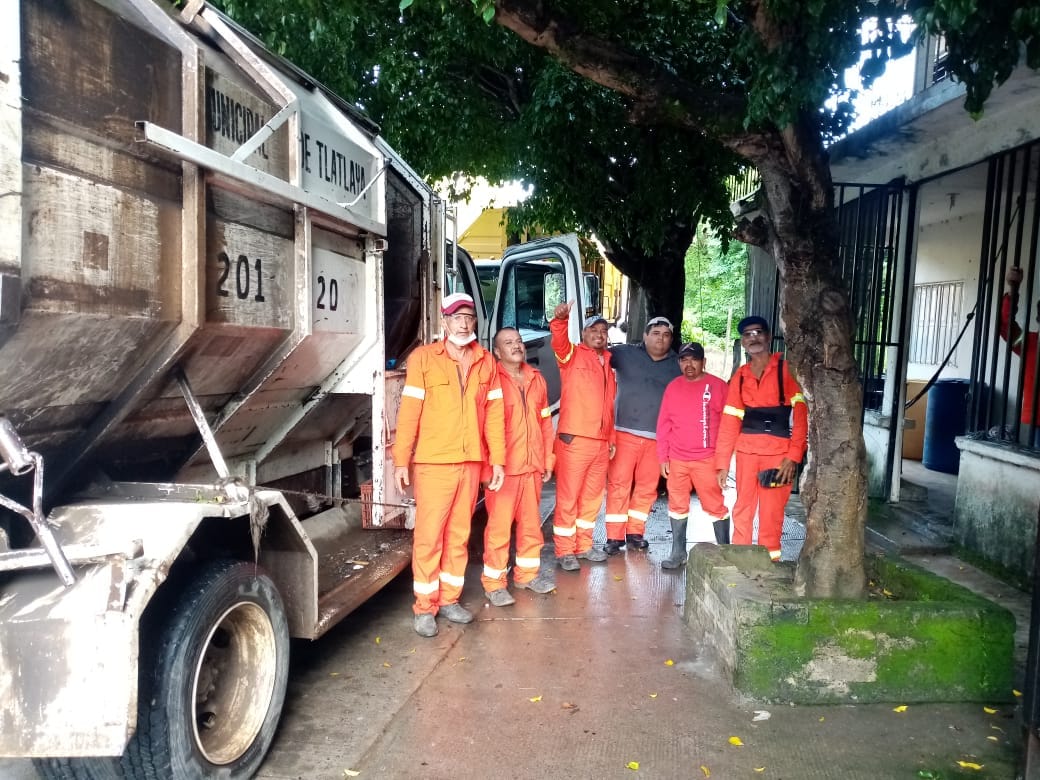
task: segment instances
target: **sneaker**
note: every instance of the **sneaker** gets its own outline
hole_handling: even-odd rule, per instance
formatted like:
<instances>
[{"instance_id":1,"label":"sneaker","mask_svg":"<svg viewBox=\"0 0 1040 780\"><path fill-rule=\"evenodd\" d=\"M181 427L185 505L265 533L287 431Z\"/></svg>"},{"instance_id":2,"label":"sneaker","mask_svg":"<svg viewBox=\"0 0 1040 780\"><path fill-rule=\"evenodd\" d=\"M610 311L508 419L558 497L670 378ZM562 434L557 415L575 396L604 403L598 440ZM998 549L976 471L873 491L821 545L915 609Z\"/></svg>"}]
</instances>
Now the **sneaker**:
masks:
<instances>
[{"instance_id":1,"label":"sneaker","mask_svg":"<svg viewBox=\"0 0 1040 780\"><path fill-rule=\"evenodd\" d=\"M649 547L649 543L642 534L626 534L626 544L635 549L644 550Z\"/></svg>"},{"instance_id":2,"label":"sneaker","mask_svg":"<svg viewBox=\"0 0 1040 780\"><path fill-rule=\"evenodd\" d=\"M625 540L608 539L604 548L604 550L608 556L611 556L619 554L624 550L626 544Z\"/></svg>"},{"instance_id":3,"label":"sneaker","mask_svg":"<svg viewBox=\"0 0 1040 780\"><path fill-rule=\"evenodd\" d=\"M582 558L591 562L602 562L607 560L607 554L602 550L593 547L583 552L577 554L576 558Z\"/></svg>"},{"instance_id":4,"label":"sneaker","mask_svg":"<svg viewBox=\"0 0 1040 780\"><path fill-rule=\"evenodd\" d=\"M416 633L424 637L432 637L438 635L438 629L434 615L427 613L413 615L413 626Z\"/></svg>"},{"instance_id":5,"label":"sneaker","mask_svg":"<svg viewBox=\"0 0 1040 780\"><path fill-rule=\"evenodd\" d=\"M548 577L544 577L540 574L528 582L522 583L518 582L514 582L514 589L527 589L533 592L541 594L546 594L552 592L556 587L554 582Z\"/></svg>"},{"instance_id":6,"label":"sneaker","mask_svg":"<svg viewBox=\"0 0 1040 780\"><path fill-rule=\"evenodd\" d=\"M451 604L441 605L439 609L439 613L448 620L452 622L464 624L472 622L473 614L456 602Z\"/></svg>"},{"instance_id":7,"label":"sneaker","mask_svg":"<svg viewBox=\"0 0 1040 780\"><path fill-rule=\"evenodd\" d=\"M580 564L575 555L565 555L558 558L557 560L561 568L566 571L578 571L580 568Z\"/></svg>"},{"instance_id":8,"label":"sneaker","mask_svg":"<svg viewBox=\"0 0 1040 780\"><path fill-rule=\"evenodd\" d=\"M499 607L509 606L515 604L515 599L506 588L502 588L491 591L485 592L485 596L492 606Z\"/></svg>"}]
</instances>

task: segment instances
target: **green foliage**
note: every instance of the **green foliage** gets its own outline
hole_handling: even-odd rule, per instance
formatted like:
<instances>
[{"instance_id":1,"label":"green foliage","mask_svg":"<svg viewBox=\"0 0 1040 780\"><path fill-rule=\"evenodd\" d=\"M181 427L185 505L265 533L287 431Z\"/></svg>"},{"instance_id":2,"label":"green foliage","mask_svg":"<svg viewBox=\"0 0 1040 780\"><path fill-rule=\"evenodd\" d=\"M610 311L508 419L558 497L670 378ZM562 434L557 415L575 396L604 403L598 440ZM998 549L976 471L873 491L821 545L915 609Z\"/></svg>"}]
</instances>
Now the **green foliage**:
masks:
<instances>
[{"instance_id":1,"label":"green foliage","mask_svg":"<svg viewBox=\"0 0 1040 780\"><path fill-rule=\"evenodd\" d=\"M747 251L746 246L737 242L726 242L706 224L702 223L686 255L685 262L687 282L684 311L684 325L689 322L691 329L699 329L725 342L728 323L733 325L744 316Z\"/></svg>"}]
</instances>

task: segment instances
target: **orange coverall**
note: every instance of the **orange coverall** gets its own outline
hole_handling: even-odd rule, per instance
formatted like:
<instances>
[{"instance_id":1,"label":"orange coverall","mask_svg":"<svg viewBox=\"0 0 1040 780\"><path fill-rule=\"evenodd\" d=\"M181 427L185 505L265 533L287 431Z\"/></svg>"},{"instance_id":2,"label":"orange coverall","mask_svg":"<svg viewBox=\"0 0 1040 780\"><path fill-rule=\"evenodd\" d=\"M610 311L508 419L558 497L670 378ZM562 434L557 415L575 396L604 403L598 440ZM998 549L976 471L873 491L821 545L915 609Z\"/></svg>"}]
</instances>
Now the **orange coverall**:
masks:
<instances>
[{"instance_id":1,"label":"orange coverall","mask_svg":"<svg viewBox=\"0 0 1040 780\"><path fill-rule=\"evenodd\" d=\"M749 363L741 366L731 379L716 448L715 465L717 470L728 470L731 457L736 449L737 498L732 512L733 544L751 544L756 509L759 517L758 543L766 547L773 560L779 560L781 549L780 544L784 509L793 487L792 483L772 488L762 487L758 480L758 472L779 467L785 457L796 463L800 463L806 451L807 429L807 409L800 387L791 375L785 361L783 365L783 396L781 400L778 372L781 354L773 353L760 380L756 378ZM790 434L763 431L753 432L747 412L781 406L790 408Z\"/></svg>"},{"instance_id":2,"label":"orange coverall","mask_svg":"<svg viewBox=\"0 0 1040 780\"><path fill-rule=\"evenodd\" d=\"M461 365L449 356L442 341L416 348L408 358L406 378L397 420L397 435L392 450L395 467L405 467L414 462L412 482L416 501L416 516L413 540L413 588L416 599L413 609L416 614L436 614L439 605L457 602L463 586L471 521L478 491L482 463L505 464L504 416L502 390L495 361L491 354L478 345L471 346L472 360L467 376L463 377Z\"/></svg>"},{"instance_id":3,"label":"orange coverall","mask_svg":"<svg viewBox=\"0 0 1040 780\"><path fill-rule=\"evenodd\" d=\"M616 394L616 381L610 366L610 352L599 353L583 344L571 344L567 332L567 321L554 318L550 322L552 345L561 372L561 400L555 448L557 502L553 528L556 557L583 553L591 548L596 517L603 502L610 446L614 443L614 406Z\"/></svg>"},{"instance_id":4,"label":"orange coverall","mask_svg":"<svg viewBox=\"0 0 1040 780\"><path fill-rule=\"evenodd\" d=\"M541 550L544 540L541 530L540 502L543 473L553 471L555 459L552 449L554 434L545 380L539 372L525 363L521 367L523 378L519 385L500 363L498 367L504 402L506 455L504 483L498 491L486 491L485 496L488 516L484 544L484 563L482 581L486 592L505 588L511 534L514 518L516 522L516 558L513 582L528 583L539 573ZM485 478L490 478L490 469L485 466Z\"/></svg>"},{"instance_id":5,"label":"orange coverall","mask_svg":"<svg viewBox=\"0 0 1040 780\"><path fill-rule=\"evenodd\" d=\"M1002 300L1000 327L1000 334L1003 339L1008 340L1009 330L1014 352L1022 357L1023 361L1024 380L1020 419L1022 424L1028 426L1035 424L1040 425L1040 409L1036 415L1033 414L1033 400L1036 384L1036 370L1038 335L1036 331L1028 330L1024 336L1020 327L1011 320L1011 297L1005 293ZM1040 437L1040 427L1037 433Z\"/></svg>"}]
</instances>

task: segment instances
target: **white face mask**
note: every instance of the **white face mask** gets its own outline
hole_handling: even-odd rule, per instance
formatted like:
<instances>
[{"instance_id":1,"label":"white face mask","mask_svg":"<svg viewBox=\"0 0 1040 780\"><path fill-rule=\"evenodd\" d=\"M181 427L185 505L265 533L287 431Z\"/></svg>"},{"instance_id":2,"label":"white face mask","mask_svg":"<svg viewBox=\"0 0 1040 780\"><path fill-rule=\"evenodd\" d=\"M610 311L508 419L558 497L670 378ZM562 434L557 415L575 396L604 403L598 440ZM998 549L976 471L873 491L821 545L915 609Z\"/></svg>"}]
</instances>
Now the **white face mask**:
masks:
<instances>
[{"instance_id":1,"label":"white face mask","mask_svg":"<svg viewBox=\"0 0 1040 780\"><path fill-rule=\"evenodd\" d=\"M472 332L466 335L459 335L451 334L447 336L447 340L459 347L464 347L476 340L477 338L476 334Z\"/></svg>"}]
</instances>

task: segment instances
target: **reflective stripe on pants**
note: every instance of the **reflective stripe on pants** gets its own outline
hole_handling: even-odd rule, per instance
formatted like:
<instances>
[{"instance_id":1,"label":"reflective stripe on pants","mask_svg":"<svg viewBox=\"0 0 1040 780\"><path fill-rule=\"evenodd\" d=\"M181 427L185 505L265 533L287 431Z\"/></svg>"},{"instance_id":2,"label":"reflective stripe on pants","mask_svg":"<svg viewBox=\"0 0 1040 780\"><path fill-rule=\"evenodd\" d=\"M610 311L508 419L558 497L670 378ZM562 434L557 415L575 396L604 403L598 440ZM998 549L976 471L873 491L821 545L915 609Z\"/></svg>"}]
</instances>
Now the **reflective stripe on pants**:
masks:
<instances>
[{"instance_id":1,"label":"reflective stripe on pants","mask_svg":"<svg viewBox=\"0 0 1040 780\"><path fill-rule=\"evenodd\" d=\"M752 544L752 533L756 510L759 518L758 544L766 547L771 553L779 551L785 506L792 491L793 484L772 488L763 488L758 481L758 473L762 470L778 468L785 454L760 455L736 452L736 477L737 495L732 515L732 544Z\"/></svg>"},{"instance_id":2,"label":"reflective stripe on pants","mask_svg":"<svg viewBox=\"0 0 1040 780\"><path fill-rule=\"evenodd\" d=\"M484 539L484 567L481 580L486 592L506 587L510 540L515 519L516 537L516 566L514 570L514 583L529 583L539 572L541 549L544 543L539 508L542 481L541 474L531 473L507 476L499 491L485 491L485 501L488 516Z\"/></svg>"},{"instance_id":3,"label":"reflective stripe on pants","mask_svg":"<svg viewBox=\"0 0 1040 780\"><path fill-rule=\"evenodd\" d=\"M713 457L697 461L689 461L669 460L669 475L667 480L669 516L676 519L683 519L689 516L691 490L696 492L704 514L716 520L726 517L728 513L723 498L722 491L718 484Z\"/></svg>"},{"instance_id":4,"label":"reflective stripe on pants","mask_svg":"<svg viewBox=\"0 0 1040 780\"><path fill-rule=\"evenodd\" d=\"M468 558L468 543L472 516L477 497L481 464L476 461L458 464L413 464L413 480L416 508L412 562L415 602L413 609L416 614L436 614L439 605L457 602L461 592Z\"/></svg>"},{"instance_id":5,"label":"reflective stripe on pants","mask_svg":"<svg viewBox=\"0 0 1040 780\"><path fill-rule=\"evenodd\" d=\"M616 435L616 449L614 458L609 461L606 492L607 538L623 540L627 534L644 534L646 518L657 498L657 489L660 473L655 440L620 431Z\"/></svg>"},{"instance_id":6,"label":"reflective stripe on pants","mask_svg":"<svg viewBox=\"0 0 1040 780\"><path fill-rule=\"evenodd\" d=\"M557 557L585 552L591 548L595 521L603 502L610 445L604 440L575 436L569 445L558 437L555 444L556 462L556 485L557 501L554 519L554 537L555 553Z\"/></svg>"}]
</instances>

